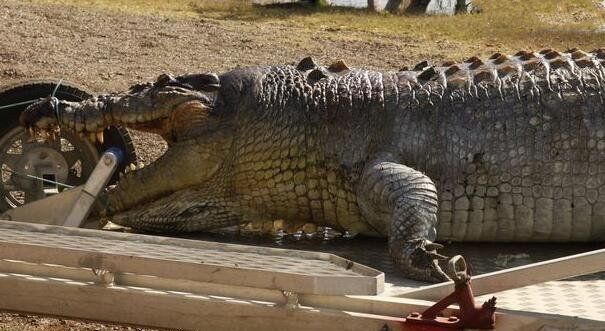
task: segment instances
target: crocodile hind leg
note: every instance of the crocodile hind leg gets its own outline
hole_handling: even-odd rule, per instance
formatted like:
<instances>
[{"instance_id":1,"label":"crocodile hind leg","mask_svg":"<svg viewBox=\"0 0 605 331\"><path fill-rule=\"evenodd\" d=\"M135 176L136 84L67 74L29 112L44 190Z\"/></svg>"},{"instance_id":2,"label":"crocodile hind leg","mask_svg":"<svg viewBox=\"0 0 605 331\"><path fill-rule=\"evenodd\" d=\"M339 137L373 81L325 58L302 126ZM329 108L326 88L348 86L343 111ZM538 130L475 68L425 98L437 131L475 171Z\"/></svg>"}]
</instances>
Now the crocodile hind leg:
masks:
<instances>
[{"instance_id":1,"label":"crocodile hind leg","mask_svg":"<svg viewBox=\"0 0 605 331\"><path fill-rule=\"evenodd\" d=\"M208 189L187 189L181 190L162 198L116 214L110 218L113 223L134 228L144 231L170 233L203 231L227 227L243 223L247 219L239 209L239 205L225 194L210 188Z\"/></svg>"},{"instance_id":2,"label":"crocodile hind leg","mask_svg":"<svg viewBox=\"0 0 605 331\"><path fill-rule=\"evenodd\" d=\"M381 160L376 160L368 164L363 173L358 190L358 201L365 218L379 231L389 236L389 250L397 267L403 272L405 276L413 279L431 282L440 282L449 280L438 265L438 259L445 258L435 251L443 246L432 242L436 236L435 228L437 220L437 193L435 185L430 178L418 171L398 163Z\"/></svg>"}]
</instances>

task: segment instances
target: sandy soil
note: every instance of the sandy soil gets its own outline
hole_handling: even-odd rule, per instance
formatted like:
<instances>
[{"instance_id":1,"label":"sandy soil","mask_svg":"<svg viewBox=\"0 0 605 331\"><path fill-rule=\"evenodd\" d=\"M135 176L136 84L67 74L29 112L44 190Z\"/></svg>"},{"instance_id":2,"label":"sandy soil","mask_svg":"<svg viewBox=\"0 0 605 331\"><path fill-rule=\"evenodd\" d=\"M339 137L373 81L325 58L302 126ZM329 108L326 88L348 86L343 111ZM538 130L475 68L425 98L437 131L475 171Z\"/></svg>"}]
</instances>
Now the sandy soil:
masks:
<instances>
[{"instance_id":1,"label":"sandy soil","mask_svg":"<svg viewBox=\"0 0 605 331\"><path fill-rule=\"evenodd\" d=\"M38 316L4 312L6 313L0 313L0 331L160 331L155 329L151 329L129 326L123 326L99 323L87 321L70 320L66 319Z\"/></svg>"},{"instance_id":2,"label":"sandy soil","mask_svg":"<svg viewBox=\"0 0 605 331\"><path fill-rule=\"evenodd\" d=\"M354 66L374 68L397 68L420 58L422 54L416 54L415 58L407 58L404 51L405 47L414 48L413 43L405 34L388 40L377 34L372 42L354 41L330 37L339 31L318 29L315 35L298 38L298 27L285 24L271 24L239 20L216 20L201 18L183 19L118 14L114 12L88 11L82 8L53 5L43 5L16 0L5 0L0 6L0 79L2 84L30 78L57 77L80 83L98 92L121 90L138 81L153 79L163 72L177 73L208 71L222 72L237 66L295 63L308 55L328 64L340 58Z\"/></svg>"}]
</instances>

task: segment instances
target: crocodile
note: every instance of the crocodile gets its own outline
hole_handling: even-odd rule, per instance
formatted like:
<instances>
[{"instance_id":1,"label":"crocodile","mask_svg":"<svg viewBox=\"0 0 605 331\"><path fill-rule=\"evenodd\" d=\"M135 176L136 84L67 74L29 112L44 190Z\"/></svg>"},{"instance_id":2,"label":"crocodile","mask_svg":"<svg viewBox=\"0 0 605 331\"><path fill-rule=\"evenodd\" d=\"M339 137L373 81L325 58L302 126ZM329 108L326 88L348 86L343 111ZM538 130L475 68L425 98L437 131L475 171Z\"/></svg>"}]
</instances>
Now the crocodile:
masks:
<instances>
[{"instance_id":1,"label":"crocodile","mask_svg":"<svg viewBox=\"0 0 605 331\"><path fill-rule=\"evenodd\" d=\"M109 125L119 125L160 134L168 143L168 151L154 163L126 175L107 193L105 213L115 223L145 231L173 233L210 230L249 222L279 219L311 222L366 235L387 237L390 255L405 277L436 283L448 279L439 266L438 241L535 242L601 241L605 239L605 111L604 106L605 48L587 52L576 49L561 51L547 49L535 52L521 51L513 55L498 53L483 59L477 57L431 65L426 61L395 71L375 71L350 68L342 60L324 67L309 57L294 65L238 68L223 74L162 75L153 83L137 84L126 92L101 95L78 103L45 98L26 108L20 119L23 126L34 132L55 132L59 129L74 131L92 139L102 139L102 130Z\"/></svg>"}]
</instances>

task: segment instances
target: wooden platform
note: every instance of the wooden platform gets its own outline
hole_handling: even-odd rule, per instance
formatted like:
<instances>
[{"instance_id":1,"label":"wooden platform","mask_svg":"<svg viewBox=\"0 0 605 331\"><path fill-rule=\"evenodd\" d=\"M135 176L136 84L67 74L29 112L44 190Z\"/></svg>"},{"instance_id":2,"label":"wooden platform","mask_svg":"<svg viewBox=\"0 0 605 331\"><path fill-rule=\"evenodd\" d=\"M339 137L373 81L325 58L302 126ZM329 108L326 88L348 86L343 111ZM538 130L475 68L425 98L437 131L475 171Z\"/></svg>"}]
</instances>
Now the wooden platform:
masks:
<instances>
[{"instance_id":1,"label":"wooden platform","mask_svg":"<svg viewBox=\"0 0 605 331\"><path fill-rule=\"evenodd\" d=\"M322 294L329 295L362 294L374 295L383 291L384 273L331 254L197 241L133 234L14 222L0 221L0 259L10 259L38 263L52 263L69 267L79 267L109 270L116 275L129 273L155 276L168 279L180 279L192 281L288 291L304 294Z\"/></svg>"},{"instance_id":2,"label":"wooden platform","mask_svg":"<svg viewBox=\"0 0 605 331\"><path fill-rule=\"evenodd\" d=\"M405 315L413 311L422 311L433 303L414 299L377 296L383 286L384 274L378 271L331 254L228 244L119 233L0 221L0 297L0 309L183 330L271 330L415 330L411 325L403 324ZM497 330L543 330L549 327L592 330L604 329L604 323L582 318L573 318L548 314L501 310L498 315ZM366 295L343 295L343 293L370 294Z\"/></svg>"}]
</instances>

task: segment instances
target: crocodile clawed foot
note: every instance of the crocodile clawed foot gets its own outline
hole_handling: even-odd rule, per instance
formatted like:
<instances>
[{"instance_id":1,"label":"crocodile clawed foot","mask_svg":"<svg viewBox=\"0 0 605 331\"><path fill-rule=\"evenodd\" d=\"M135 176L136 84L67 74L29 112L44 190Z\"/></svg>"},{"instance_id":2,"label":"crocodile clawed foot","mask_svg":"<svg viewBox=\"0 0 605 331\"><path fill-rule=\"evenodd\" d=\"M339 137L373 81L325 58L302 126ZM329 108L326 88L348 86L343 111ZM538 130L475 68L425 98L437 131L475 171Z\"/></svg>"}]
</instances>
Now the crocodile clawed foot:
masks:
<instances>
[{"instance_id":1,"label":"crocodile clawed foot","mask_svg":"<svg viewBox=\"0 0 605 331\"><path fill-rule=\"evenodd\" d=\"M439 265L438 261L447 259L447 257L437 253L437 249L443 248L443 246L424 239L414 239L397 245L397 249L392 244L391 250L398 249L399 252L392 251L397 266L405 276L411 279L434 283L449 281L450 279L442 270Z\"/></svg>"}]
</instances>

